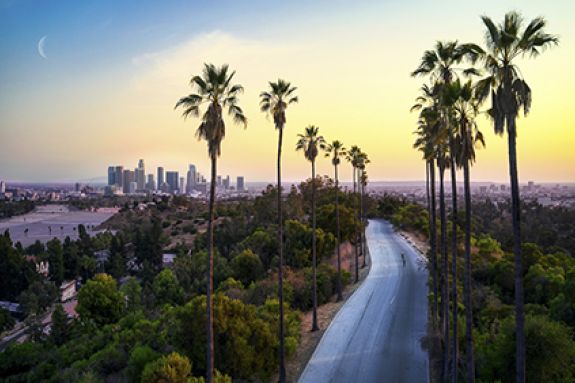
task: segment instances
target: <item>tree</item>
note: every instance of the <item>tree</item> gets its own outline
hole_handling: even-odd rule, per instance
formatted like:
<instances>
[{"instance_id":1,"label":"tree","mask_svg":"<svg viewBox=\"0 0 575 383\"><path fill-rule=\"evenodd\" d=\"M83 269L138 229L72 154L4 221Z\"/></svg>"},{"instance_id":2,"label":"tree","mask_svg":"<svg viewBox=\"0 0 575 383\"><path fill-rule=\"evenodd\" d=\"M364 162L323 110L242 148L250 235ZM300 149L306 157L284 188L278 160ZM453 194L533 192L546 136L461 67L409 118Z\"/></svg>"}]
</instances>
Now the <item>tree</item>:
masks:
<instances>
[{"instance_id":1,"label":"tree","mask_svg":"<svg viewBox=\"0 0 575 383\"><path fill-rule=\"evenodd\" d=\"M354 203L356 203L355 209L359 210L357 204L356 199L357 185L359 158L361 151L358 146L354 145L349 150L347 153L346 159L351 163L353 172L353 189ZM359 282L359 265L358 242L358 232L356 232L353 241L354 246L355 262L354 261L355 269L355 283Z\"/></svg>"},{"instance_id":2,"label":"tree","mask_svg":"<svg viewBox=\"0 0 575 383\"><path fill-rule=\"evenodd\" d=\"M54 238L47 242L47 248L49 265L49 269L50 279L56 283L57 287L61 285L64 279L65 270L64 268L63 249L61 243L58 238Z\"/></svg>"},{"instance_id":3,"label":"tree","mask_svg":"<svg viewBox=\"0 0 575 383\"><path fill-rule=\"evenodd\" d=\"M546 20L541 17L534 18L522 31L523 23L522 17L516 12L510 12L505 15L503 22L497 26L488 16L483 16L482 20L487 30L486 37L486 49L477 48L488 76L478 82L478 98L483 101L491 94L491 107L488 113L492 120L495 133L501 135L507 130L512 213L513 237L513 248L515 259L515 315L517 331L516 342L516 382L521 383L525 382L526 360L525 362L524 302L521 243L521 217L517 165L516 142L516 120L522 108L525 115L529 112L531 105L531 89L522 77L520 69L514 62L518 57L528 55L535 57L548 47L558 44L559 38L545 32Z\"/></svg>"},{"instance_id":4,"label":"tree","mask_svg":"<svg viewBox=\"0 0 575 383\"><path fill-rule=\"evenodd\" d=\"M260 93L260 107L261 111L269 114L273 117L275 127L278 132L277 165L277 195L278 249L279 258L278 271L278 278L279 320L279 379L280 383L284 383L286 378L285 365L284 325L283 298L283 224L282 209L281 160L283 132L286 122L286 117L285 112L289 104L298 103L298 97L293 94L298 89L288 82L280 79L276 82L269 82L270 90Z\"/></svg>"},{"instance_id":5,"label":"tree","mask_svg":"<svg viewBox=\"0 0 575 383\"><path fill-rule=\"evenodd\" d=\"M126 303L126 311L131 312L136 311L142 308L142 289L136 278L130 277L127 282L122 285L120 291L124 295Z\"/></svg>"},{"instance_id":6,"label":"tree","mask_svg":"<svg viewBox=\"0 0 575 383\"><path fill-rule=\"evenodd\" d=\"M296 145L296 150L300 150L304 152L304 157L311 163L312 171L312 248L313 287L312 302L313 300L312 331L320 330L317 321L317 270L316 247L316 229L315 200L316 183L315 166L315 161L318 154L319 150L325 148L325 141L323 137L319 135L319 128L313 125L306 127L304 134L298 134L299 139Z\"/></svg>"},{"instance_id":7,"label":"tree","mask_svg":"<svg viewBox=\"0 0 575 383\"><path fill-rule=\"evenodd\" d=\"M188 358L173 351L172 353L147 364L142 373L141 383L186 383L190 377L192 367Z\"/></svg>"},{"instance_id":8,"label":"tree","mask_svg":"<svg viewBox=\"0 0 575 383\"><path fill-rule=\"evenodd\" d=\"M485 144L482 133L478 129L475 119L479 111L477 101L474 96L472 83L469 81L462 85L459 79L447 88L447 95L451 100L453 107L454 119L458 129L456 140L457 152L458 156L457 161L458 165L463 168L464 175L465 231L464 245L465 249L464 282L464 300L466 324L466 364L467 370L466 374L468 382L473 382L475 378L475 368L472 331L473 319L471 293L471 203L470 176L470 166L475 162L475 147L477 143Z\"/></svg>"},{"instance_id":9,"label":"tree","mask_svg":"<svg viewBox=\"0 0 575 383\"><path fill-rule=\"evenodd\" d=\"M346 150L340 140L334 140L332 143L327 145L325 149L326 151L325 157L331 157L331 162L334 167L335 189L335 206L336 226L337 248L337 271L338 275L337 282L337 300L340 301L343 299L342 292L341 269L341 257L340 253L341 235L340 223L339 206L339 189L338 166L340 163L340 158L346 156Z\"/></svg>"},{"instance_id":10,"label":"tree","mask_svg":"<svg viewBox=\"0 0 575 383\"><path fill-rule=\"evenodd\" d=\"M61 304L57 304L52 314L52 321L50 334L50 338L55 345L59 346L63 344L68 340L69 336L68 317Z\"/></svg>"},{"instance_id":11,"label":"tree","mask_svg":"<svg viewBox=\"0 0 575 383\"><path fill-rule=\"evenodd\" d=\"M457 272L457 256L457 201L455 132L451 122L452 118L451 104L444 95L445 89L453 80L456 75L456 65L460 63L467 54L474 60L478 53L468 44L460 44L456 41L443 42L438 41L434 49L424 52L419 66L412 74L412 76L425 75L430 75L439 87L439 101L441 116L441 121L447 137L448 159L444 165L450 168L452 192L452 211L451 240L452 268L453 332L452 343L450 347L448 333L445 340L447 348L452 347L453 357L451 364L451 370L449 370L449 350L445 352L444 369L444 377L456 383L457 377L457 362L458 357L457 342ZM474 68L464 69L463 73L467 75L478 74ZM448 286L444 286L447 294L448 294ZM449 309L448 301L446 308ZM447 321L447 332L449 326Z\"/></svg>"},{"instance_id":12,"label":"tree","mask_svg":"<svg viewBox=\"0 0 575 383\"><path fill-rule=\"evenodd\" d=\"M173 272L169 269L165 269L155 276L152 287L157 304L164 304L177 305L182 303L184 295L183 290Z\"/></svg>"},{"instance_id":13,"label":"tree","mask_svg":"<svg viewBox=\"0 0 575 383\"><path fill-rule=\"evenodd\" d=\"M207 340L208 344L207 353L207 364L206 377L207 383L213 383L214 360L213 307L213 276L214 234L213 229L215 194L217 170L217 160L221 153L221 143L225 136L225 123L223 119L223 111L225 107L235 123L247 125L247 120L238 104L238 94L243 92L243 86L231 83L236 71L228 72L229 66L225 64L219 68L211 64L205 64L201 77L197 75L191 78L190 84L197 92L181 98L176 104L175 108L182 107L184 119L190 116L199 117L201 104L207 103L208 107L202 117L202 121L196 131L196 135L199 140L206 140L208 147L208 152L211 162L211 176L208 221L208 259L207 316Z\"/></svg>"},{"instance_id":14,"label":"tree","mask_svg":"<svg viewBox=\"0 0 575 383\"><path fill-rule=\"evenodd\" d=\"M433 282L433 293L432 320L434 327L437 325L438 305L438 275L437 256L436 199L436 182L435 178L436 150L435 142L438 129L438 115L436 105L436 87L430 87L424 84L421 88L422 94L416 98L416 104L412 106L411 111L420 110L418 121L418 127L415 133L417 137L413 145L413 147L421 151L426 162L426 174L429 173L429 189L430 203L428 207L429 213L429 233L428 233L430 245L431 271Z\"/></svg>"},{"instance_id":15,"label":"tree","mask_svg":"<svg viewBox=\"0 0 575 383\"><path fill-rule=\"evenodd\" d=\"M233 272L233 277L238 280L241 281L244 286L249 286L250 283L253 282L262 277L264 270L260 258L249 249L243 251L232 259L230 265Z\"/></svg>"},{"instance_id":16,"label":"tree","mask_svg":"<svg viewBox=\"0 0 575 383\"><path fill-rule=\"evenodd\" d=\"M78 305L76 310L82 320L92 321L98 325L102 325L116 322L121 316L124 306L124 298L117 288L116 282L109 274L97 274L93 279L89 280L80 290L78 294Z\"/></svg>"}]
</instances>

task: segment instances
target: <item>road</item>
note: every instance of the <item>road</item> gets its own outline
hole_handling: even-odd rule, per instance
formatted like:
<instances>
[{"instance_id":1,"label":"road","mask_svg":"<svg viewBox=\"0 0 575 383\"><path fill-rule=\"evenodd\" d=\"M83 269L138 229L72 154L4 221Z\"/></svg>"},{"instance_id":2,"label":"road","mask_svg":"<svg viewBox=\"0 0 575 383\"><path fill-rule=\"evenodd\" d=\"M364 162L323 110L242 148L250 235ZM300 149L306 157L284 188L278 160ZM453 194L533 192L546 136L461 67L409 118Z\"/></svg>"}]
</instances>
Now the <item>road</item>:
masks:
<instances>
[{"instance_id":1,"label":"road","mask_svg":"<svg viewBox=\"0 0 575 383\"><path fill-rule=\"evenodd\" d=\"M372 262L370 271L363 283L342 307L324 334L299 380L300 383L340 382L428 382L428 353L421 348L421 338L426 334L427 312L427 272L424 261L418 251L408 244L406 240L394 232L391 224L381 220L371 220L365 232ZM401 252L406 256L406 266L402 263Z\"/></svg>"}]
</instances>

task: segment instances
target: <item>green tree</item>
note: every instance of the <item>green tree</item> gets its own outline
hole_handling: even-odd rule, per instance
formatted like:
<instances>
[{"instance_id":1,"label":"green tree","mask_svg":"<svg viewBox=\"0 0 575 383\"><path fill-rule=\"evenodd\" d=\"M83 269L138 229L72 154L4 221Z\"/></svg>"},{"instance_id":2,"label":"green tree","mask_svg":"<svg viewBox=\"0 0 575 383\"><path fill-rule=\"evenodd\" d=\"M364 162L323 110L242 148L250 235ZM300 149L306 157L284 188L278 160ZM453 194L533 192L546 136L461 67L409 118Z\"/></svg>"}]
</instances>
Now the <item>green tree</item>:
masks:
<instances>
[{"instance_id":1,"label":"green tree","mask_svg":"<svg viewBox=\"0 0 575 383\"><path fill-rule=\"evenodd\" d=\"M154 279L152 287L157 304L164 304L177 305L182 303L184 292L173 272L169 269L163 269Z\"/></svg>"},{"instance_id":2,"label":"green tree","mask_svg":"<svg viewBox=\"0 0 575 383\"><path fill-rule=\"evenodd\" d=\"M278 238L278 252L279 256L278 273L278 298L280 303L279 308L280 312L279 329L280 346L279 355L279 379L280 383L284 383L286 378L285 367L284 332L283 291L283 228L282 205L281 160L283 132L286 122L286 117L285 112L289 104L298 103L298 97L293 94L298 89L282 79L278 79L277 83L269 82L270 90L260 93L260 107L261 111L269 114L273 117L275 127L278 132L277 163L277 206Z\"/></svg>"},{"instance_id":3,"label":"green tree","mask_svg":"<svg viewBox=\"0 0 575 383\"><path fill-rule=\"evenodd\" d=\"M315 212L316 204L315 198L316 186L315 161L320 149L325 149L325 141L323 136L319 135L319 128L312 125L307 127L306 128L304 134L298 134L298 141L296 145L296 150L300 150L304 152L304 156L311 164L312 170L312 174L311 178L312 182L312 255L313 281L313 290L312 299L313 303L312 326L312 331L316 331L319 330L317 319L317 284L316 279L317 275L316 242L316 216Z\"/></svg>"},{"instance_id":4,"label":"green tree","mask_svg":"<svg viewBox=\"0 0 575 383\"><path fill-rule=\"evenodd\" d=\"M523 269L521 247L521 214L517 167L516 140L516 120L522 108L525 115L531 109L531 90L522 76L519 68L515 63L518 57L528 55L535 57L548 47L558 44L559 38L545 32L546 20L540 17L534 19L523 29L523 18L516 12L510 12L505 15L503 22L497 26L488 16L481 17L487 30L486 37L486 49L477 48L481 55L488 76L478 83L478 98L483 101L491 94L491 108L488 113L492 117L495 134L503 134L507 127L509 166L511 191L513 238L513 249L515 257L515 314L517 331L516 344L516 382L521 383L525 382L526 361L525 356Z\"/></svg>"},{"instance_id":5,"label":"green tree","mask_svg":"<svg viewBox=\"0 0 575 383\"><path fill-rule=\"evenodd\" d=\"M78 305L76 310L82 320L92 321L99 325L114 323L120 318L124 307L124 298L117 288L116 282L109 274L97 274L94 278L88 281L80 290L78 294Z\"/></svg>"},{"instance_id":6,"label":"green tree","mask_svg":"<svg viewBox=\"0 0 575 383\"><path fill-rule=\"evenodd\" d=\"M59 287L62 283L64 279L65 270L64 266L63 249L61 243L58 238L54 238L47 242L47 248L49 265L49 269L50 279Z\"/></svg>"},{"instance_id":7,"label":"green tree","mask_svg":"<svg viewBox=\"0 0 575 383\"><path fill-rule=\"evenodd\" d=\"M242 282L244 286L249 286L250 283L255 281L262 277L264 273L263 265L259 257L249 249L243 251L232 259L230 265L233 272L233 277Z\"/></svg>"},{"instance_id":8,"label":"green tree","mask_svg":"<svg viewBox=\"0 0 575 383\"><path fill-rule=\"evenodd\" d=\"M57 304L52 314L52 321L50 335L50 339L55 345L59 346L65 343L69 338L69 332L68 317L61 304Z\"/></svg>"},{"instance_id":9,"label":"green tree","mask_svg":"<svg viewBox=\"0 0 575 383\"><path fill-rule=\"evenodd\" d=\"M209 106L202 117L202 121L196 131L198 139L205 140L208 145L208 151L211 162L211 176L208 221L208 257L207 318L207 340L208 344L207 353L207 383L212 383L213 379L214 361L213 304L212 296L213 292L214 242L213 226L216 178L217 174L217 159L221 153L221 143L225 135L225 124L223 118L223 108L227 108L234 122L247 126L247 120L238 104L238 94L243 91L243 86L230 84L236 71L228 72L228 64L218 68L212 64L204 64L202 76L193 76L189 84L198 91L182 98L176 103L176 108L180 107L184 109L183 118L190 116L199 117L201 105L205 103Z\"/></svg>"},{"instance_id":10,"label":"green tree","mask_svg":"<svg viewBox=\"0 0 575 383\"><path fill-rule=\"evenodd\" d=\"M188 358L173 351L172 353L147 364L142 373L141 383L186 383L191 375L191 364Z\"/></svg>"},{"instance_id":11,"label":"green tree","mask_svg":"<svg viewBox=\"0 0 575 383\"><path fill-rule=\"evenodd\" d=\"M133 312L142 309L142 289L138 281L135 277L130 277L126 283L122 285L120 289L125 298L126 302L126 310L129 312Z\"/></svg>"}]
</instances>

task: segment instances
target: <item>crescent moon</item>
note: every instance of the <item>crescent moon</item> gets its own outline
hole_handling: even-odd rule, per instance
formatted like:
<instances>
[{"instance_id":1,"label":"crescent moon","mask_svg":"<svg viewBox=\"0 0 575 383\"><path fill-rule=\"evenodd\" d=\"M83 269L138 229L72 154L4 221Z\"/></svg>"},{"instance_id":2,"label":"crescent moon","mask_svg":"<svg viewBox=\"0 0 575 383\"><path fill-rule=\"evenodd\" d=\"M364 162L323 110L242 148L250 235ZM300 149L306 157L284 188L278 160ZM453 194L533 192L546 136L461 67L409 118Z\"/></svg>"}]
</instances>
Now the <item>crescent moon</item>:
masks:
<instances>
[{"instance_id":1,"label":"crescent moon","mask_svg":"<svg viewBox=\"0 0 575 383\"><path fill-rule=\"evenodd\" d=\"M45 44L47 37L47 35L45 35L39 40L37 49L39 54L42 58L47 59L47 56L45 52Z\"/></svg>"}]
</instances>

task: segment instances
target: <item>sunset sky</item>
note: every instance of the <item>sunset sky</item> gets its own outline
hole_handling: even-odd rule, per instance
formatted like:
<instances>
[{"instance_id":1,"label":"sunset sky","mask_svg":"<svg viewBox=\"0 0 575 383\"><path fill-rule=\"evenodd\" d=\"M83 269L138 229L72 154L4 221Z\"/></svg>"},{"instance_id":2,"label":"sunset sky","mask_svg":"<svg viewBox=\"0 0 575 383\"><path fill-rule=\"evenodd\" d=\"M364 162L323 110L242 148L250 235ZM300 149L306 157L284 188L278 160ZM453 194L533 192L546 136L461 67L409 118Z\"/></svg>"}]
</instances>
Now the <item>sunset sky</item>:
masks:
<instances>
[{"instance_id":1,"label":"sunset sky","mask_svg":"<svg viewBox=\"0 0 575 383\"><path fill-rule=\"evenodd\" d=\"M402 0L248 1L21 1L0 0L0 179L12 181L73 181L105 176L108 164L134 168L142 157L149 173L158 166L183 172L191 162L204 174L210 173L206 144L193 137L198 119L183 120L173 108L178 98L190 92L189 78L201 71L202 63L227 64L237 72L235 80L246 88L239 101L249 120L247 130L228 122L218 173L245 176L247 181L270 181L274 179L277 136L271 120L258 110L258 96L270 80L287 79L297 86L300 103L290 106L284 141L284 179L299 180L309 176L310 168L302 154L294 151L297 134L310 124L317 125L326 140L339 139L347 146L358 145L370 156L369 175L372 180L423 180L425 166L412 146L416 114L408 112L424 79L410 77L425 49L432 48L436 40L456 40L483 44L484 28L479 15L487 15L499 22L507 10L519 10L527 20L540 15L548 20L547 31L560 36L560 45L537 58L518 62L523 74L533 91L532 113L518 121L519 174L521 182L575 181L575 123L572 117L575 55L575 0L472 1ZM506 181L508 177L506 139L493 135L490 123L482 118L479 124L486 136L487 148L479 151L472 176L475 181ZM318 172L333 174L328 160L320 158ZM341 172L344 179L350 179L351 171L345 167ZM44 35L43 53L37 46Z\"/></svg>"}]
</instances>

